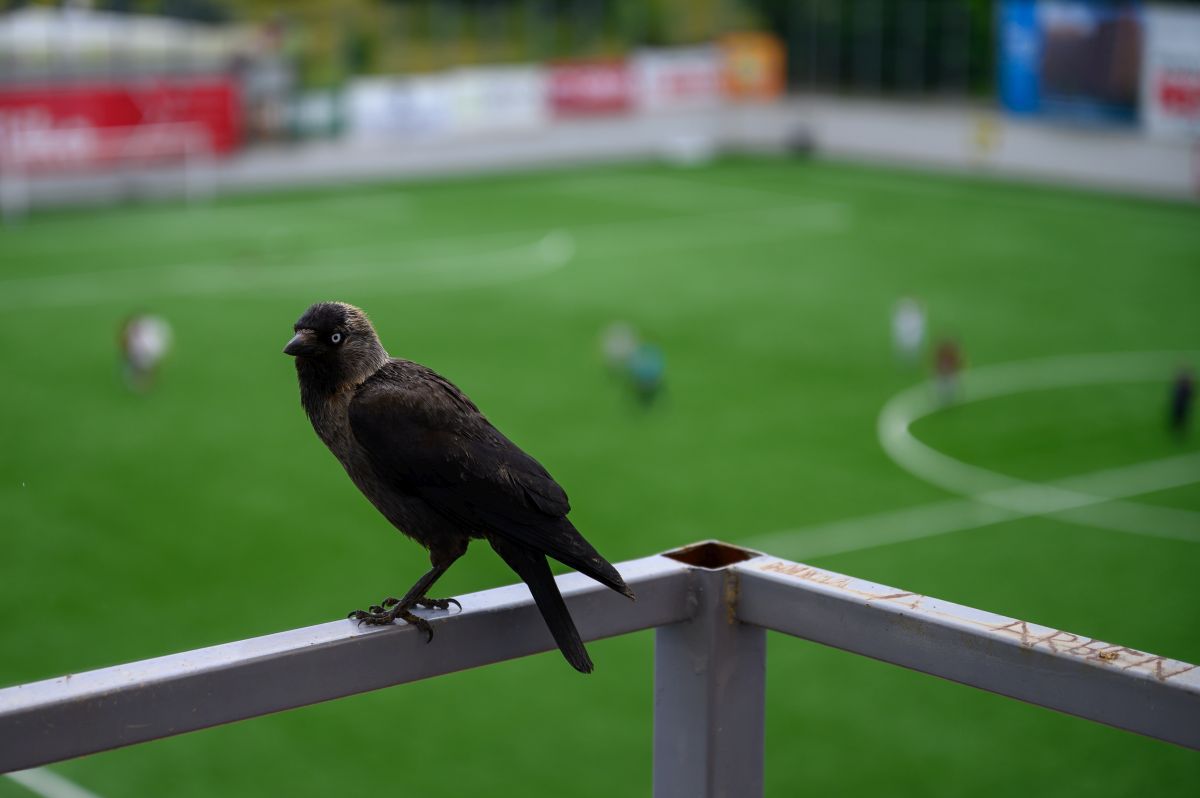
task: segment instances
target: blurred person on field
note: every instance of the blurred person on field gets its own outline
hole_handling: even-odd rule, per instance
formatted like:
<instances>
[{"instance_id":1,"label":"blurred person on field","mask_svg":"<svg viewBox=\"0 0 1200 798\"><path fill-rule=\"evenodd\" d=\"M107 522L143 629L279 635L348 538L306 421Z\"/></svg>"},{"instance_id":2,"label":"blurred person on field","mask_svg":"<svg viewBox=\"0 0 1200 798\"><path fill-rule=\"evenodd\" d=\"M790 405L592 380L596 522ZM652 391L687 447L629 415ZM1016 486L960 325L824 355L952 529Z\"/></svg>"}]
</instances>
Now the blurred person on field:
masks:
<instances>
[{"instance_id":1,"label":"blurred person on field","mask_svg":"<svg viewBox=\"0 0 1200 798\"><path fill-rule=\"evenodd\" d=\"M899 362L910 367L919 362L925 338L926 318L923 307L917 300L910 297L902 297L894 306L892 316L892 336L894 349Z\"/></svg>"},{"instance_id":2,"label":"blurred person on field","mask_svg":"<svg viewBox=\"0 0 1200 798\"><path fill-rule=\"evenodd\" d=\"M627 368L630 360L638 346L638 336L632 325L623 321L614 321L605 328L601 336L601 351L605 362L610 371L615 374L623 374Z\"/></svg>"},{"instance_id":3,"label":"blurred person on field","mask_svg":"<svg viewBox=\"0 0 1200 798\"><path fill-rule=\"evenodd\" d=\"M935 349L934 362L935 381L939 400L944 405L951 405L957 399L959 377L964 361L961 348L956 340L950 336L940 339Z\"/></svg>"},{"instance_id":4,"label":"blurred person on field","mask_svg":"<svg viewBox=\"0 0 1200 798\"><path fill-rule=\"evenodd\" d=\"M665 356L661 348L654 344L646 342L639 344L628 361L628 374L636 398L643 407L650 407L661 393L664 387L665 365Z\"/></svg>"},{"instance_id":5,"label":"blurred person on field","mask_svg":"<svg viewBox=\"0 0 1200 798\"><path fill-rule=\"evenodd\" d=\"M122 323L119 334L119 344L122 360L122 375L128 388L139 393L148 392L155 383L159 366L170 349L172 334L170 326L165 319L152 314L138 313L131 315Z\"/></svg>"},{"instance_id":6,"label":"blurred person on field","mask_svg":"<svg viewBox=\"0 0 1200 798\"><path fill-rule=\"evenodd\" d=\"M1187 434L1195 390L1195 379L1191 367L1183 366L1178 371L1172 383L1168 423L1171 431L1176 437L1181 439Z\"/></svg>"}]
</instances>

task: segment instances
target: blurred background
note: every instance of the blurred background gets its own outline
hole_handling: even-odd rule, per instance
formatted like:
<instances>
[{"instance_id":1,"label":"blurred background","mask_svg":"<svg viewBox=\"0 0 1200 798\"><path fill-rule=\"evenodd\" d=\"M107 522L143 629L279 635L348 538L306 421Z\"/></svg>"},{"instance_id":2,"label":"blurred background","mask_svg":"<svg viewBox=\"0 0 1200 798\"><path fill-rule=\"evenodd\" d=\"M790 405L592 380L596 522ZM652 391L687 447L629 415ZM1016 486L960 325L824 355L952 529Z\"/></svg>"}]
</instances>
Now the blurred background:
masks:
<instances>
[{"instance_id":1,"label":"blurred background","mask_svg":"<svg viewBox=\"0 0 1200 798\"><path fill-rule=\"evenodd\" d=\"M327 621L411 585L427 561L360 497L303 417L291 361L279 353L308 303L337 298L366 308L390 351L443 372L568 489L575 523L613 563L713 537L875 581L1192 662L1200 660L1200 452L1192 411L1200 327L1200 5L1039 0L114 0L110 2L0 3L0 332L0 687ZM552 653L62 763L21 779L0 778L0 797L54 794L47 772L95 795L647 795L651 762L653 635L648 632L589 645L597 671L584 679ZM1006 795L1037 785L1061 795L1165 794L1200 779L1200 759L1188 751L789 638L770 638L767 794L836 790L847 794ZM1066 481L1096 497L1088 512L1040 516L1036 506L989 513L971 484L981 469L1037 484ZM914 386L925 405L912 434L944 457L932 472L878 438L881 410ZM452 596L516 581L490 550L476 546L438 585Z\"/></svg>"}]
</instances>

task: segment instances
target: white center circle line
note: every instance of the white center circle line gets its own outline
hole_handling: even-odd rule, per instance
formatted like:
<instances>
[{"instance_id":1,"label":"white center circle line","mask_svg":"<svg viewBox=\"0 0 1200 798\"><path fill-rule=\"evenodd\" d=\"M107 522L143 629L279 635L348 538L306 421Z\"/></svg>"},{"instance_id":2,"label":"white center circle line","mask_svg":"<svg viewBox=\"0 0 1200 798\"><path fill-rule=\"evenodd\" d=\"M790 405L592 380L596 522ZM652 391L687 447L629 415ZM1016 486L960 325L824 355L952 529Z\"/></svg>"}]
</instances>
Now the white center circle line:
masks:
<instances>
[{"instance_id":1,"label":"white center circle line","mask_svg":"<svg viewBox=\"0 0 1200 798\"><path fill-rule=\"evenodd\" d=\"M1081 520L1094 514L1073 512L1134 495L1200 482L1200 453L1195 452L1122 468L1046 483L1023 480L958 460L919 441L911 432L911 424L944 408L927 382L899 393L885 404L877 421L879 443L892 460L912 474L943 489L1022 516L1067 513L1069 520ZM1105 384L1164 382L1181 362L1195 362L1200 353L1191 351L1092 354L1049 358L983 367L964 372L960 404L1032 391ZM1200 513L1120 502L1121 516L1135 523L1117 523L1117 527L1143 534L1153 534L1154 515L1166 525L1160 536L1200 541ZM1115 528L1111 521L1101 526Z\"/></svg>"}]
</instances>

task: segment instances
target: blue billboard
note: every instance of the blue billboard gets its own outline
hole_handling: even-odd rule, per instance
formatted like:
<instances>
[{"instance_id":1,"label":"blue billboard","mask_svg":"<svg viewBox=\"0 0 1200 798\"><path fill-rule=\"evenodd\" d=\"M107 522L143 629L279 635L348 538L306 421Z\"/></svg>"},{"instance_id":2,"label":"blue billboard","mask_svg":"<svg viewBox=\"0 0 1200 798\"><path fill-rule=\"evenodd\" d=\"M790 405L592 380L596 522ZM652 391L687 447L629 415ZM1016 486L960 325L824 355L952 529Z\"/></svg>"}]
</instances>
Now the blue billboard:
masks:
<instances>
[{"instance_id":1,"label":"blue billboard","mask_svg":"<svg viewBox=\"0 0 1200 798\"><path fill-rule=\"evenodd\" d=\"M1103 3L1080 0L1006 0L1000 6L998 23L1000 100L1005 109L1019 115L1045 115L1080 120L1130 122L1136 121L1143 41L1141 8L1139 3Z\"/></svg>"}]
</instances>

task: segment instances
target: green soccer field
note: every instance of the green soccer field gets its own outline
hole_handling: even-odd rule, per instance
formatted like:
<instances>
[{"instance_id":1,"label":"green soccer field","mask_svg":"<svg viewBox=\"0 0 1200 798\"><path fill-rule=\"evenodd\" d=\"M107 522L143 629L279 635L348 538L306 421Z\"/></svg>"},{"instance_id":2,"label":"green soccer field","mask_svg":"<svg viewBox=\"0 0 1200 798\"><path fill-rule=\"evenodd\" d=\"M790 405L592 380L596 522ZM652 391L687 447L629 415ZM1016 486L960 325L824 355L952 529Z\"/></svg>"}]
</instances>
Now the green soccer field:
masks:
<instances>
[{"instance_id":1,"label":"green soccer field","mask_svg":"<svg viewBox=\"0 0 1200 798\"><path fill-rule=\"evenodd\" d=\"M10 685L326 621L409 586L426 567L424 553L378 517L313 433L300 407L292 362L280 352L299 313L315 299L343 299L368 309L391 353L429 364L464 388L503 431L542 461L571 494L574 523L614 563L709 537L753 545L847 574L1197 663L1200 654L1200 433L1181 443L1166 435L1167 386L1175 359L1200 365L1200 212L1195 207L805 161L734 159L691 170L644 165L224 199L209 205L47 213L0 233L0 308L5 379L0 430L0 685ZM100 796L646 796L651 780L652 634L648 632L589 645L597 672L581 677L555 652L67 762L50 768ZM1200 780L1200 757L1186 750L787 637L769 638L767 794L1009 796L1029 791L1086 796L1163 795ZM972 367L1079 355L1148 352L1161 377L1026 386L928 415L913 425L914 436L956 462L1035 482L1104 476L1151 463L1163 480L1140 486L1120 524L1028 515L978 527L935 509L961 496L890 458L877 441L876 422L887 401L927 376L897 365L890 342L890 309L905 294L925 302L932 336L957 336ZM667 354L667 389L656 407L640 409L601 363L599 332L617 318L630 322ZM119 380L116 338L121 319L143 309L170 320L176 343L154 392L134 396ZM488 547L477 544L439 583L438 594L460 595L516 580ZM0 798L29 793L0 778ZM905 529L910 509L931 525Z\"/></svg>"}]
</instances>

